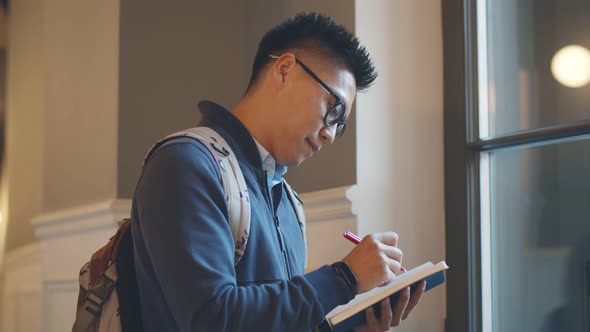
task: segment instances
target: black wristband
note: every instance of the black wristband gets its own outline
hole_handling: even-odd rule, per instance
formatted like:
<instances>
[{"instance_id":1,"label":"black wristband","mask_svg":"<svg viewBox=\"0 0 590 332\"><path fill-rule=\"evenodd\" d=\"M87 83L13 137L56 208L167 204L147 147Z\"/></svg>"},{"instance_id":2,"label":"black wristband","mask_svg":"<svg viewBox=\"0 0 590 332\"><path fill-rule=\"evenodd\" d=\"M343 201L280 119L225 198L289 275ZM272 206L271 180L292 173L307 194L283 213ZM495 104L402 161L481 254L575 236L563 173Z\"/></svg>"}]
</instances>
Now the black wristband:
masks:
<instances>
[{"instance_id":1,"label":"black wristband","mask_svg":"<svg viewBox=\"0 0 590 332\"><path fill-rule=\"evenodd\" d=\"M350 268L348 264L342 261L338 261L340 262L333 263L331 266L344 280L354 296L356 296L358 292L358 280L353 272Z\"/></svg>"}]
</instances>

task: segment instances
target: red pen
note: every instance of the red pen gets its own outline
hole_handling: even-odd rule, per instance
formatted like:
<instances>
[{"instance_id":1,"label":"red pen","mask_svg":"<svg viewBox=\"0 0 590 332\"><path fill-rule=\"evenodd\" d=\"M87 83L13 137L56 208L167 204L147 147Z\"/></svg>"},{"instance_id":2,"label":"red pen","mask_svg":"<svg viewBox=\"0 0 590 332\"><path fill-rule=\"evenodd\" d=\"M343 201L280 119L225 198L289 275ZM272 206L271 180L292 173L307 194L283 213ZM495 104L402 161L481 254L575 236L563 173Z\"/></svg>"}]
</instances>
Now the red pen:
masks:
<instances>
[{"instance_id":1,"label":"red pen","mask_svg":"<svg viewBox=\"0 0 590 332\"><path fill-rule=\"evenodd\" d=\"M361 238L354 234L354 233L347 231L348 232L344 232L343 236L347 239L355 244L359 244L361 242ZM407 272L407 271L404 267L400 267L400 270L403 272Z\"/></svg>"}]
</instances>

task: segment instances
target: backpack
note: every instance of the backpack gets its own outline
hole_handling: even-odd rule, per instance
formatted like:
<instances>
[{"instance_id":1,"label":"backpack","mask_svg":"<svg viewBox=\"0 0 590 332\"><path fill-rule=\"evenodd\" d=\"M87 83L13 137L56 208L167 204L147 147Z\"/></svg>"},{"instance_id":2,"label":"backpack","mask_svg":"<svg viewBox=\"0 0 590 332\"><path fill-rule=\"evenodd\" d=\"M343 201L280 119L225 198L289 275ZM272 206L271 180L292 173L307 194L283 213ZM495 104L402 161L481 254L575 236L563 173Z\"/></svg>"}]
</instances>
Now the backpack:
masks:
<instances>
[{"instance_id":1,"label":"backpack","mask_svg":"<svg viewBox=\"0 0 590 332\"><path fill-rule=\"evenodd\" d=\"M109 331L142 331L138 288L135 274L132 237L130 230L131 219L123 219L119 224L116 233L110 238L108 243L93 254L89 262L82 266L79 276L80 283L76 314L72 332ZM178 132L168 136L154 144L147 153L144 162L144 166L153 154L168 141L183 137L192 138L202 143L209 151L214 158L219 168L228 207L229 220L235 244L234 266L238 264L244 253L247 245L250 226L250 202L246 183L236 158L226 141L213 129L205 127L197 127ZM301 200L285 181L283 181L291 203L295 211L305 239L305 219ZM307 251L305 257L307 261Z\"/></svg>"}]
</instances>

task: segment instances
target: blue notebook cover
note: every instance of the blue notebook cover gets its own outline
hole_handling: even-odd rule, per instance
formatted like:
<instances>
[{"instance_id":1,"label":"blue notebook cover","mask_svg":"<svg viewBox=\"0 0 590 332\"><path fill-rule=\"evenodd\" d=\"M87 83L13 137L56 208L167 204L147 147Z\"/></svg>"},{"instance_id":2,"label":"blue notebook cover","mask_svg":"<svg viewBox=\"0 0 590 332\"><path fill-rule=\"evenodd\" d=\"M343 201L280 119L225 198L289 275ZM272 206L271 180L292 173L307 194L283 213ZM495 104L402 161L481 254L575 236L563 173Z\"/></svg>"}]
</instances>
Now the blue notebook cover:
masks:
<instances>
[{"instance_id":1,"label":"blue notebook cover","mask_svg":"<svg viewBox=\"0 0 590 332\"><path fill-rule=\"evenodd\" d=\"M364 310L336 325L332 330L336 332L341 332L350 331L353 327L366 323L366 317L365 310ZM427 283L426 285L425 292L440 285L444 283L445 279L444 271L440 271L425 278ZM395 292L392 296L389 297L393 307L397 301L399 296L399 292ZM381 308L380 303L376 303L373 307L375 311L375 314L379 317ZM410 286L413 290L416 286L418 282Z\"/></svg>"}]
</instances>

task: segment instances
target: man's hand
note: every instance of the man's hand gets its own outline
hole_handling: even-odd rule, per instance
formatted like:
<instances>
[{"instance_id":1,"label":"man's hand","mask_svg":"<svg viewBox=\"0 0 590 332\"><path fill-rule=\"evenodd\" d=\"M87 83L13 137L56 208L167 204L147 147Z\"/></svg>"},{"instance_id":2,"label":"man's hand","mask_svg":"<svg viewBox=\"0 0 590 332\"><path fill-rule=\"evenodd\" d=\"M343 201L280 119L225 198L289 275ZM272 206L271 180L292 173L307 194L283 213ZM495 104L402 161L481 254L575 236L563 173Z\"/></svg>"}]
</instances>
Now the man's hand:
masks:
<instances>
[{"instance_id":1,"label":"man's hand","mask_svg":"<svg viewBox=\"0 0 590 332\"><path fill-rule=\"evenodd\" d=\"M397 248L398 236L395 232L385 232L372 234L365 236L361 242L343 259L351 269L355 275L358 281L358 293L366 292L391 280L399 273L403 254L401 250Z\"/></svg>"},{"instance_id":2,"label":"man's hand","mask_svg":"<svg viewBox=\"0 0 590 332\"><path fill-rule=\"evenodd\" d=\"M392 310L389 297L381 301L381 311L380 316L378 319L371 305L366 311L366 324L354 328L354 332L377 332L388 331L391 327L398 326L402 320L405 320L409 314L419 301L425 289L426 283L425 281L421 281L410 295L410 288L408 287L402 290L393 310Z\"/></svg>"}]
</instances>

